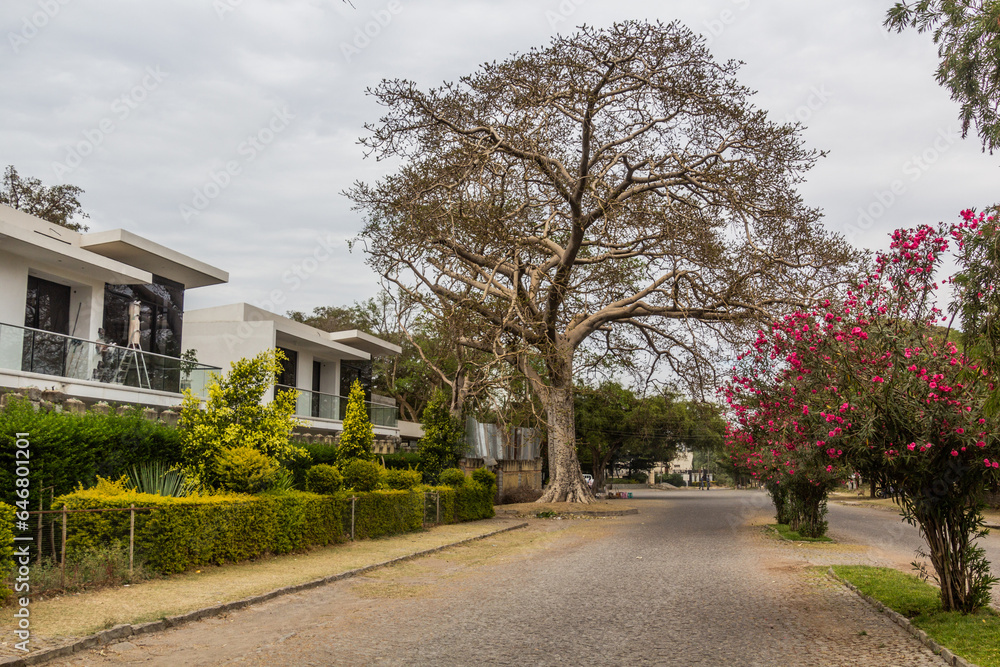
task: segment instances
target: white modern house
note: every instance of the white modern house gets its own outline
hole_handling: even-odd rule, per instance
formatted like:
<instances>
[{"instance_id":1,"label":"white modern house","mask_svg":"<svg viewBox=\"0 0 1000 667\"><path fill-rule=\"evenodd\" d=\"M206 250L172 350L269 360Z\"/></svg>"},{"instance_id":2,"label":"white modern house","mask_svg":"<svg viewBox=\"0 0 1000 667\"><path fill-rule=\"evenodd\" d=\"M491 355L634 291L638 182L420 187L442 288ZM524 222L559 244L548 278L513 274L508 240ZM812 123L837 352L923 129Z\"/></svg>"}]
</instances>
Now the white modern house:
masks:
<instances>
[{"instance_id":1,"label":"white modern house","mask_svg":"<svg viewBox=\"0 0 1000 667\"><path fill-rule=\"evenodd\" d=\"M184 361L179 357L189 346L184 329L183 304L186 290L228 282L228 273L122 229L81 234L0 204L0 391L38 387L91 403L101 401L168 407L178 405L185 387L200 395L214 367Z\"/></svg>"},{"instance_id":2,"label":"white modern house","mask_svg":"<svg viewBox=\"0 0 1000 667\"><path fill-rule=\"evenodd\" d=\"M267 399L272 399L275 391L296 391L298 398L296 415L306 430L318 434L335 434L341 430L350 388L355 380L360 380L368 396L368 410L377 438L398 441L400 433L397 408L394 399L371 394L371 362L373 357L400 355L400 347L358 330L327 332L245 303L237 304L187 311L184 318L185 345L196 349L198 361L228 369L233 361L251 357L273 348L281 349L286 357L282 373Z\"/></svg>"}]
</instances>

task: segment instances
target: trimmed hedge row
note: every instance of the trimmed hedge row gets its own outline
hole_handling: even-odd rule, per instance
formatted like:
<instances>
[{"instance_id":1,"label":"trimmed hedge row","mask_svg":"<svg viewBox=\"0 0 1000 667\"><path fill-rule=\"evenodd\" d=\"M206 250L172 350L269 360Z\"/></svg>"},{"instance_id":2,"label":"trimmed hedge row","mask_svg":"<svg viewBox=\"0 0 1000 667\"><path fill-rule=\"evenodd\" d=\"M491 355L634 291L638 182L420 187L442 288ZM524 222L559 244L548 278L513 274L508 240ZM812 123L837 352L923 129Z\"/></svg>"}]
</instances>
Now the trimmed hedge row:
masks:
<instances>
[{"instance_id":1,"label":"trimmed hedge row","mask_svg":"<svg viewBox=\"0 0 1000 667\"><path fill-rule=\"evenodd\" d=\"M495 515L493 503L495 489L467 479L465 484L459 487L449 486L428 487L430 491L440 494L441 523L452 523L491 518Z\"/></svg>"},{"instance_id":2,"label":"trimmed hedge row","mask_svg":"<svg viewBox=\"0 0 1000 667\"><path fill-rule=\"evenodd\" d=\"M124 490L105 482L93 489L77 491L55 499L54 508L89 509L152 507L156 509L136 513L136 549L158 573L176 573L199 565L241 561L269 554L278 554L345 541L350 536L352 495L357 499L354 503L355 539L375 538L422 529L424 514L423 490L378 491L351 494L344 492L329 496L297 491L256 495L230 494L173 498ZM74 513L69 519L67 549L73 551L129 539L129 512ZM441 494L441 519L444 524L493 517L492 489L471 480L461 487L437 487L432 490Z\"/></svg>"},{"instance_id":3,"label":"trimmed hedge row","mask_svg":"<svg viewBox=\"0 0 1000 667\"><path fill-rule=\"evenodd\" d=\"M53 505L60 508L65 501L67 509L128 508L130 504L139 507L156 507L154 511L136 512L136 550L145 557L150 567L162 573L180 572L195 566L211 563L237 562L270 553L280 554L308 547L343 542L346 538L343 526L343 503L332 497L296 491L255 496L234 494L172 498L129 491L112 495L94 489L79 491L57 498ZM84 549L129 539L129 512L75 513L69 520L67 550Z\"/></svg>"}]
</instances>

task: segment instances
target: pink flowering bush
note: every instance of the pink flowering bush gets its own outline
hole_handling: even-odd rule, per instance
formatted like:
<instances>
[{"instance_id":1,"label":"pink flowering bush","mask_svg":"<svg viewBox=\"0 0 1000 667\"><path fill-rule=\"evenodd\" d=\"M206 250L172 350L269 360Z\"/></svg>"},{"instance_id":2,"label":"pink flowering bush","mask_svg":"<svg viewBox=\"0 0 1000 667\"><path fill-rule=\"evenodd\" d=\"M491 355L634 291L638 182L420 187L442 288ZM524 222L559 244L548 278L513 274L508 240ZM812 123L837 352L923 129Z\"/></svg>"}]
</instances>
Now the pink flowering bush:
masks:
<instances>
[{"instance_id":1,"label":"pink flowering bush","mask_svg":"<svg viewBox=\"0 0 1000 667\"><path fill-rule=\"evenodd\" d=\"M736 462L785 484L799 475L798 486L831 487L848 465L889 491L902 510L905 519L919 526L926 539L946 610L972 611L988 603L990 585L995 582L976 539L984 534L982 512L984 493L1000 481L1000 443L992 367L997 362L987 354L959 350L949 337L946 316L935 306L939 287L935 277L942 257L953 241L958 243L960 301L956 309L967 325L971 294L982 303L994 294L992 281L975 286L984 268L965 265L993 246L992 236L981 234L984 225L993 230L995 220L964 212L962 224L895 231L888 252L877 255L875 271L843 299L788 316L758 336L755 348L740 360L745 366L726 390L735 419L731 450Z\"/></svg>"}]
</instances>

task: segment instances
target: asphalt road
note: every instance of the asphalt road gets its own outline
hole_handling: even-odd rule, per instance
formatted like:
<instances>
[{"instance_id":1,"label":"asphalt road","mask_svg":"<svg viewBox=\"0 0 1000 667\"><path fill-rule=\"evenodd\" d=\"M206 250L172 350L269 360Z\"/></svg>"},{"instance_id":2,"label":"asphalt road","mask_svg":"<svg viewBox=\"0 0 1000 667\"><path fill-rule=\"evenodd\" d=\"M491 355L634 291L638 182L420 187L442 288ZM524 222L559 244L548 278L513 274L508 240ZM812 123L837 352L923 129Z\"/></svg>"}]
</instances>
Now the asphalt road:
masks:
<instances>
[{"instance_id":1,"label":"asphalt road","mask_svg":"<svg viewBox=\"0 0 1000 667\"><path fill-rule=\"evenodd\" d=\"M641 493L640 515L592 520L533 520L531 527L360 578L281 598L219 619L212 619L69 658L60 665L580 665L823 665L943 665L942 661L858 598L808 567L822 550L798 547L767 537L759 525L768 522L771 511L763 492L715 490ZM839 558L868 557L866 547L839 553ZM842 512L833 508L838 527Z\"/></svg>"}]
</instances>

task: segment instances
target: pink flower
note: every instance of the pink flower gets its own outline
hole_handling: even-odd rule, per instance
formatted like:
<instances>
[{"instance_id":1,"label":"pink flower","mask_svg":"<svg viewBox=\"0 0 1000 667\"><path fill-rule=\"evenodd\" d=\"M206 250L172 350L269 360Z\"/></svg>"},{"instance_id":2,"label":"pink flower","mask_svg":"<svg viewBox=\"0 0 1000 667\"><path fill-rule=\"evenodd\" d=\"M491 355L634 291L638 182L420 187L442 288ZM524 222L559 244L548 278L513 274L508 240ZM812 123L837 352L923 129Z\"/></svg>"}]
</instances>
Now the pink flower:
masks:
<instances>
[{"instance_id":1,"label":"pink flower","mask_svg":"<svg viewBox=\"0 0 1000 667\"><path fill-rule=\"evenodd\" d=\"M952 450L951 454L953 457L958 456L958 452L956 450Z\"/></svg>"},{"instance_id":2,"label":"pink flower","mask_svg":"<svg viewBox=\"0 0 1000 667\"><path fill-rule=\"evenodd\" d=\"M914 450L916 446L915 443L911 442L907 447L910 451L913 451Z\"/></svg>"},{"instance_id":3,"label":"pink flower","mask_svg":"<svg viewBox=\"0 0 1000 667\"><path fill-rule=\"evenodd\" d=\"M872 381L876 383L881 383L885 381L882 377L875 375L877 376L873 377Z\"/></svg>"}]
</instances>

